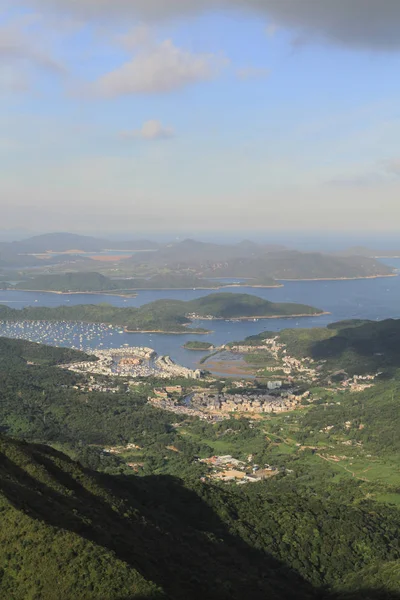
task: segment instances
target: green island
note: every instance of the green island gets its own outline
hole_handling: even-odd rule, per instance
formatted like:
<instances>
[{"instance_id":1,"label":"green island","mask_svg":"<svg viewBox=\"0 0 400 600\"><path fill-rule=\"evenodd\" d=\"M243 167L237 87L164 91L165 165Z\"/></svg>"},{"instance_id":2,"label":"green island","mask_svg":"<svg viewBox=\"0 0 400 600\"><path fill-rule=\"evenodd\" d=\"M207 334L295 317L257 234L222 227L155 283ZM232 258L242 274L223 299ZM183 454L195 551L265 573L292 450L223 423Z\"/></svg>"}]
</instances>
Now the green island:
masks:
<instances>
[{"instance_id":1,"label":"green island","mask_svg":"<svg viewBox=\"0 0 400 600\"><path fill-rule=\"evenodd\" d=\"M126 294L139 290L164 289L184 289L203 288L216 289L223 286L221 284L196 277L183 274L176 274L172 273L155 275L149 278L141 278L113 279L96 272L75 272L77 273L54 274L44 274L22 281L15 285L13 289L27 291L49 291L63 293L69 293L110 292Z\"/></svg>"},{"instance_id":2,"label":"green island","mask_svg":"<svg viewBox=\"0 0 400 600\"><path fill-rule=\"evenodd\" d=\"M58 293L105 293L125 295L133 295L134 292L142 290L194 289L219 289L233 285L210 279L201 278L191 274L175 272L159 273L147 278L139 277L133 277L122 279L111 278L97 272L73 272L58 274L43 274L21 281L13 286L3 284L7 288L23 291L42 291ZM244 284L233 284L234 288L243 285L253 287L281 287L278 283L271 278L266 277L258 279L250 280Z\"/></svg>"},{"instance_id":3,"label":"green island","mask_svg":"<svg viewBox=\"0 0 400 600\"><path fill-rule=\"evenodd\" d=\"M13 288L17 290L30 291L48 291L62 293L74 293L115 292L130 291L126 281L114 281L108 277L96 272L86 272L84 273L46 274L36 276L36 277L17 283Z\"/></svg>"},{"instance_id":4,"label":"green island","mask_svg":"<svg viewBox=\"0 0 400 600\"><path fill-rule=\"evenodd\" d=\"M195 318L206 319L233 318L244 319L253 318L304 316L323 314L323 311L312 307L298 304L272 303L252 295L224 293L225 294L212 294L200 299L186 302L175 300L161 300L147 304L141 307L118 308L108 304L64 306L54 308L42 307L27 307L20 310L10 308L6 306L0 306L0 319L12 321L31 320L84 322L109 324L125 328L129 332L187 333L187 327ZM194 333L204 333L206 329L199 328L189 330Z\"/></svg>"},{"instance_id":5,"label":"green island","mask_svg":"<svg viewBox=\"0 0 400 600\"><path fill-rule=\"evenodd\" d=\"M53 600L57 580L57 598L87 600L126 598L209 598L303 600L395 599L400 591L400 547L397 539L400 525L398 402L400 395L400 364L395 347L383 340L397 337L399 320L380 323L339 323L314 336L282 331L299 360L322 341L346 337L348 348L335 354L335 362L320 374L293 372L295 392L303 399L296 410L258 415L232 414L222 421L210 422L153 406L147 399L166 382L153 378L89 376L59 368L60 364L92 359L79 352L42 346L19 340L0 339L0 507L2 518L0 533L0 597L24 600L28 597ZM383 361L377 353L378 339L389 356L387 372L357 391L343 386L343 380L331 378L338 367L344 367L347 349L361 360L367 353L374 374ZM169 380L174 392L184 396L196 390L214 394L266 394L262 379L248 382L210 378L203 381ZM250 474L260 464L269 475L245 486L209 474L216 455L244 465ZM274 338L260 337L238 343L253 349L260 356L263 343ZM364 344L355 344L361 335Z\"/></svg>"},{"instance_id":6,"label":"green island","mask_svg":"<svg viewBox=\"0 0 400 600\"><path fill-rule=\"evenodd\" d=\"M64 233L38 236L18 242L0 243L1 256L0 267L7 267L1 274L4 279L3 288L61 292L95 292L128 294L135 290L180 289L218 289L232 284L224 282L223 278L244 279L242 283L233 284L239 287L278 287L286 280L339 279L351 279L394 276L396 271L373 257L378 255L355 248L339 254L294 251L280 245L258 244L246 240L236 244L216 244L187 239L179 242L160 244L144 240L118 242ZM15 288L8 281L20 281ZM35 267L36 276L32 277L31 267Z\"/></svg>"},{"instance_id":7,"label":"green island","mask_svg":"<svg viewBox=\"0 0 400 600\"><path fill-rule=\"evenodd\" d=\"M207 351L212 350L216 347L211 343L198 341L189 341L185 343L183 347L186 349L196 351Z\"/></svg>"}]
</instances>

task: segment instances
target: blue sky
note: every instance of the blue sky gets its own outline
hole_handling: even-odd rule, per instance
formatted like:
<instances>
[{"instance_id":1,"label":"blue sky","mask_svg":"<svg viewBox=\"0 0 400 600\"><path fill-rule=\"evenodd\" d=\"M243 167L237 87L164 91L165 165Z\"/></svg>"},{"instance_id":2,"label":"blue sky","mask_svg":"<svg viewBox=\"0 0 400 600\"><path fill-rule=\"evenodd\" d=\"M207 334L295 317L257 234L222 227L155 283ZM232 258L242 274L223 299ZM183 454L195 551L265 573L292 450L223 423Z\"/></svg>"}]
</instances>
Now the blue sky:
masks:
<instances>
[{"instance_id":1,"label":"blue sky","mask_svg":"<svg viewBox=\"0 0 400 600\"><path fill-rule=\"evenodd\" d=\"M390 0L374 0L330 3L324 0L287 0L278 6L276 0L171 1L169 13L159 0L140 1L82 0L77 13L71 0L16 0L12 11L0 0L0 195L6 216L2 227L38 230L110 231L236 231L323 230L392 231L398 228L400 180L400 77L400 5ZM207 5L208 11L198 12L198 5Z\"/></svg>"}]
</instances>

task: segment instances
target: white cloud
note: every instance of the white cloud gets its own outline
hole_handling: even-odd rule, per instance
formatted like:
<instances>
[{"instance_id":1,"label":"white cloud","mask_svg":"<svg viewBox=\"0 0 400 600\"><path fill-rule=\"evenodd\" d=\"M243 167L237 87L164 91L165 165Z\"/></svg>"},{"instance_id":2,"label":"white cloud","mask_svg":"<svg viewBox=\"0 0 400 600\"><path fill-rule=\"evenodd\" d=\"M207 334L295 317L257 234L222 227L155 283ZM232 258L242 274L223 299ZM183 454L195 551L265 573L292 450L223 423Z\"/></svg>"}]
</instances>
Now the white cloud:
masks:
<instances>
[{"instance_id":1,"label":"white cloud","mask_svg":"<svg viewBox=\"0 0 400 600\"><path fill-rule=\"evenodd\" d=\"M78 14L80 17L92 19L107 18L123 19L132 18L156 19L205 11L211 9L246 8L264 15L279 27L285 27L309 39L316 35L324 37L334 43L354 47L385 50L400 50L400 0L323 0L81 0L77 1L61 0L13 0L13 4L25 7L28 5L51 11L60 10L66 13Z\"/></svg>"},{"instance_id":2,"label":"white cloud","mask_svg":"<svg viewBox=\"0 0 400 600\"><path fill-rule=\"evenodd\" d=\"M237 78L243 81L252 80L263 79L267 78L270 74L270 70L266 68L258 67L253 67L250 66L237 69L236 74Z\"/></svg>"},{"instance_id":3,"label":"white cloud","mask_svg":"<svg viewBox=\"0 0 400 600\"><path fill-rule=\"evenodd\" d=\"M172 127L164 127L159 120L150 120L145 122L140 130L126 131L121 133L121 138L126 139L141 139L149 141L153 141L157 140L168 139L174 137L175 133Z\"/></svg>"},{"instance_id":4,"label":"white cloud","mask_svg":"<svg viewBox=\"0 0 400 600\"><path fill-rule=\"evenodd\" d=\"M162 43L141 49L133 59L115 70L104 75L90 86L94 94L110 98L127 95L146 93L148 94L170 92L200 81L209 80L216 76L221 68L228 62L214 55L206 54L194 54L176 47L171 40L167 40Z\"/></svg>"}]
</instances>

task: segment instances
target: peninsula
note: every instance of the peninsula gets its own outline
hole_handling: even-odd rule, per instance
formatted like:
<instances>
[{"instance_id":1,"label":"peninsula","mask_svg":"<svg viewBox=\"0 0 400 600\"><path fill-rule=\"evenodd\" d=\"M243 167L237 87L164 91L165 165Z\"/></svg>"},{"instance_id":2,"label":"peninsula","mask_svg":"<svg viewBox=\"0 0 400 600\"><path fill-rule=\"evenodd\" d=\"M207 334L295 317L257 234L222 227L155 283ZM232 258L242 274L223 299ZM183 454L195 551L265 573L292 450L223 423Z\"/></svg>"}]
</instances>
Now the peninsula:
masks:
<instances>
[{"instance_id":1,"label":"peninsula","mask_svg":"<svg viewBox=\"0 0 400 600\"><path fill-rule=\"evenodd\" d=\"M262 299L252 295L227 293L209 294L205 297L187 302L175 300L161 300L147 304L138 308L133 307L121 308L104 303L95 305L62 306L53 308L45 307L27 307L20 310L0 305L0 319L6 321L58 321L103 323L121 327L127 332L188 333L187 327L195 320L232 319L315 316L323 314L322 310L310 306L298 304L274 303ZM206 333L204 328L190 329L190 333Z\"/></svg>"},{"instance_id":2,"label":"peninsula","mask_svg":"<svg viewBox=\"0 0 400 600\"><path fill-rule=\"evenodd\" d=\"M266 277L247 281L243 283L231 283L199 277L190 273L170 272L157 274L150 277L129 277L122 279L114 279L97 272L72 272L61 274L41 274L22 281L10 288L21 291L38 291L68 294L75 293L99 293L130 296L141 290L199 289L215 290L230 286L235 287L245 286L250 287L279 287L283 286L272 278Z\"/></svg>"}]
</instances>

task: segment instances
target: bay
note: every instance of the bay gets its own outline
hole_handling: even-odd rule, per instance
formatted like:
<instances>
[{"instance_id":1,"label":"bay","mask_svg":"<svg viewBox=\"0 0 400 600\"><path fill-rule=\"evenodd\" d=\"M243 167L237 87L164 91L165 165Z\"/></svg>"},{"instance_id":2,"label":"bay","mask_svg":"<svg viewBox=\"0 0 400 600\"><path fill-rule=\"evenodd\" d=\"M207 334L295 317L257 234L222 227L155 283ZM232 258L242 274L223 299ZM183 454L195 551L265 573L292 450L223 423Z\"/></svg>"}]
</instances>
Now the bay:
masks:
<instances>
[{"instance_id":1,"label":"bay","mask_svg":"<svg viewBox=\"0 0 400 600\"><path fill-rule=\"evenodd\" d=\"M155 334L131 334L121 333L119 328L103 328L82 324L69 325L52 323L44 330L35 325L24 324L24 329L19 330L18 336L50 344L94 348L98 347L105 348L120 347L124 345L153 347L160 355L169 355L180 364L192 368L196 366L204 353L185 350L183 346L187 340L199 339L219 346L231 341L238 341L265 330L278 331L283 328L318 327L340 320L359 318L375 320L390 318L400 318L400 277L370 279L329 281L300 281L284 282L284 288L271 288L231 287L220 291L252 294L274 302L294 302L312 305L331 313L320 317L313 317L248 321L197 321L191 326L210 328L214 331L210 334L199 336L190 333L183 335ZM108 303L118 307L139 306L160 299L177 299L185 301L205 296L213 292L209 290L152 290L139 292L136 298L127 298L102 294L73 294L65 295L35 292L0 291L0 303L16 308L27 306L50 306ZM400 259L383 259L385 263L400 269ZM0 335L11 335L6 324L0 323Z\"/></svg>"}]
</instances>

